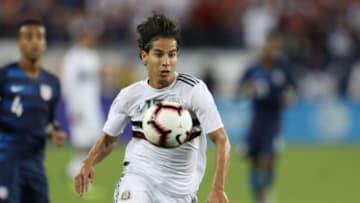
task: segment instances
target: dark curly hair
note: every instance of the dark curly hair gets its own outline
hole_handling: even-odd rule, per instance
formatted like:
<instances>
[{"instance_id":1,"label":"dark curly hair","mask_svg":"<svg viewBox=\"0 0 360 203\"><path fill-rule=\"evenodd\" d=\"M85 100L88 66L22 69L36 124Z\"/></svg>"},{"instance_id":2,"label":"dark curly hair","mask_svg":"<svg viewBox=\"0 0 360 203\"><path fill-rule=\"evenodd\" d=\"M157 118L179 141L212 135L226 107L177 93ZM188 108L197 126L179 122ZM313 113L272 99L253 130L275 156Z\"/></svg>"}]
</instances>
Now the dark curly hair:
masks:
<instances>
[{"instance_id":1,"label":"dark curly hair","mask_svg":"<svg viewBox=\"0 0 360 203\"><path fill-rule=\"evenodd\" d=\"M177 41L177 49L179 49L180 36L180 32L176 24L165 16L161 14L154 12L153 11L153 15L137 26L137 33L139 34L139 38L137 40L139 48L144 51L148 53L151 48L152 42L160 37L173 38Z\"/></svg>"}]
</instances>

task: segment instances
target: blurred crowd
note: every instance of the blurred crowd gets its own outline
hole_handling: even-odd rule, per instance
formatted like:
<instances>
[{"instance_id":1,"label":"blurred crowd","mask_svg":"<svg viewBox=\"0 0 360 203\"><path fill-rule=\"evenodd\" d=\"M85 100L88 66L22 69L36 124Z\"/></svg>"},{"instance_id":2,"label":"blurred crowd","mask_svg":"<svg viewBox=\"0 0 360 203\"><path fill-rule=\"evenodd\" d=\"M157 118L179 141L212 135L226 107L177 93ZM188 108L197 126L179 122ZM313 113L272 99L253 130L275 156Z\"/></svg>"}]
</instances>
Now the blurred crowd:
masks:
<instances>
[{"instance_id":1,"label":"blurred crowd","mask_svg":"<svg viewBox=\"0 0 360 203\"><path fill-rule=\"evenodd\" d=\"M35 17L45 20L48 30L48 38L50 42L69 42L84 18L92 23L93 32L97 34L102 44L135 44L135 26L154 10L164 13L179 23L182 31L182 46L191 48L196 47L204 47L234 49L241 49L255 51L260 49L268 33L275 33L280 36L283 42L282 53L286 60L302 91L311 98L324 97L341 94L350 94L360 100L360 69L360 1L355 0L222 0L95 0L0 0L0 37L14 37L17 22L27 17Z\"/></svg>"}]
</instances>

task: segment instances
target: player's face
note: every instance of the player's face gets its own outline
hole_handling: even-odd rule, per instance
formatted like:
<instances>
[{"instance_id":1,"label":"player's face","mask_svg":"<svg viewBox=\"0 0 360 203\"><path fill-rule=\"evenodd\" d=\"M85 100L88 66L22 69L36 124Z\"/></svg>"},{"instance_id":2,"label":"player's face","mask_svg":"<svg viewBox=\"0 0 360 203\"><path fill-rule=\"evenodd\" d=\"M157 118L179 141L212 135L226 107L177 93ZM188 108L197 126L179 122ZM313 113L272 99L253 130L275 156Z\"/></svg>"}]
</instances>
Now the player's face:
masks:
<instances>
[{"instance_id":1,"label":"player's face","mask_svg":"<svg viewBox=\"0 0 360 203\"><path fill-rule=\"evenodd\" d=\"M177 41L172 38L160 38L153 41L151 48L148 53L142 50L142 59L144 63L147 67L149 80L149 84L153 87L158 89L166 87L170 85L174 81L175 77L175 69L177 62L178 58L177 53Z\"/></svg>"},{"instance_id":2,"label":"player's face","mask_svg":"<svg viewBox=\"0 0 360 203\"><path fill-rule=\"evenodd\" d=\"M35 61L39 60L44 52L46 48L45 29L43 26L39 25L25 25L21 27L19 32L19 36L17 40L17 44L20 50L21 54L26 60Z\"/></svg>"},{"instance_id":3,"label":"player's face","mask_svg":"<svg viewBox=\"0 0 360 203\"><path fill-rule=\"evenodd\" d=\"M265 60L271 61L276 60L279 54L279 44L277 40L275 39L270 39L266 40L264 45L263 52L263 56Z\"/></svg>"}]
</instances>

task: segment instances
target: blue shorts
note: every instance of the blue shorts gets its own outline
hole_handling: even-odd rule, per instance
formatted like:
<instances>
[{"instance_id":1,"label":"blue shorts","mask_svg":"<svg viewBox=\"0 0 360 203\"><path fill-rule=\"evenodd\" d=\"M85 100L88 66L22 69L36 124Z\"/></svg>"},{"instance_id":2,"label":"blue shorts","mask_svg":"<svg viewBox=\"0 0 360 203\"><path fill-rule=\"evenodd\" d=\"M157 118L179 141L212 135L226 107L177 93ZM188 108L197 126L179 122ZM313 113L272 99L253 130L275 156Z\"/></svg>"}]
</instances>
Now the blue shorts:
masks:
<instances>
[{"instance_id":1,"label":"blue shorts","mask_svg":"<svg viewBox=\"0 0 360 203\"><path fill-rule=\"evenodd\" d=\"M45 172L44 166L42 160L26 159L28 160L14 161L6 161L0 162L0 203L49 203L48 192L48 187Z\"/></svg>"},{"instance_id":2,"label":"blue shorts","mask_svg":"<svg viewBox=\"0 0 360 203\"><path fill-rule=\"evenodd\" d=\"M277 156L279 150L278 143L278 137L276 136L262 137L253 137L249 136L246 140L245 142L244 151L246 156L250 158L255 158L261 155Z\"/></svg>"}]
</instances>

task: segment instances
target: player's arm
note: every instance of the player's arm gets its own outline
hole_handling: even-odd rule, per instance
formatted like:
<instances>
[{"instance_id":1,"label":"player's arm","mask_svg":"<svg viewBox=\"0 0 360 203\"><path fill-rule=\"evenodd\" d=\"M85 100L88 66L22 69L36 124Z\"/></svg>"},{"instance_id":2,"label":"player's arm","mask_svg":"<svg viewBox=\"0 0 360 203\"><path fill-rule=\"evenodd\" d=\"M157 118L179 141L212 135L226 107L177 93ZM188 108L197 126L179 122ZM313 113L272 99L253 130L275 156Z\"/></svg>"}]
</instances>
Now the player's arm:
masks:
<instances>
[{"instance_id":1,"label":"player's arm","mask_svg":"<svg viewBox=\"0 0 360 203\"><path fill-rule=\"evenodd\" d=\"M254 69L250 67L244 74L244 75L239 82L239 86L237 90L237 96L244 96L248 98L250 98L263 97L267 95L268 91L268 87L265 80L258 78L254 77L253 70Z\"/></svg>"},{"instance_id":2,"label":"player's arm","mask_svg":"<svg viewBox=\"0 0 360 203\"><path fill-rule=\"evenodd\" d=\"M99 140L92 148L86 158L83 162L83 165L87 165L91 167L95 165L101 161L110 154L117 144L119 139L119 136L112 136L105 134L103 134L101 138Z\"/></svg>"},{"instance_id":3,"label":"player's arm","mask_svg":"<svg viewBox=\"0 0 360 203\"><path fill-rule=\"evenodd\" d=\"M103 135L92 148L83 162L80 172L76 175L75 180L75 189L77 193L81 196L86 192L88 191L88 186L90 182L92 182L93 179L95 175L93 168L93 166L101 161L110 154L118 142L119 136L112 136L105 134L103 134Z\"/></svg>"},{"instance_id":4,"label":"player's arm","mask_svg":"<svg viewBox=\"0 0 360 203\"><path fill-rule=\"evenodd\" d=\"M286 81L286 85L283 92L282 99L283 106L287 106L293 103L296 99L297 95L296 96L296 91L297 87L295 81L291 75L290 73L286 72L285 73L287 79Z\"/></svg>"},{"instance_id":5,"label":"player's arm","mask_svg":"<svg viewBox=\"0 0 360 203\"><path fill-rule=\"evenodd\" d=\"M238 95L240 95L244 96L248 98L252 98L255 97L256 93L257 93L256 84L254 81L248 80L250 81L244 81L240 86L238 91Z\"/></svg>"},{"instance_id":6,"label":"player's arm","mask_svg":"<svg viewBox=\"0 0 360 203\"><path fill-rule=\"evenodd\" d=\"M60 125L58 121L56 119L56 110L61 97L61 89L60 82L57 78L53 78L55 92L54 90L54 97L51 101L50 106L50 112L47 129L46 129L48 136L48 137L52 142L54 145L59 146L64 146L66 139L66 133L60 129Z\"/></svg>"},{"instance_id":7,"label":"player's arm","mask_svg":"<svg viewBox=\"0 0 360 203\"><path fill-rule=\"evenodd\" d=\"M207 201L207 203L216 202L229 202L224 189L227 175L230 164L230 154L231 146L228 137L224 128L220 128L208 134L208 135L215 145L216 147L216 160L215 171L211 191Z\"/></svg>"},{"instance_id":8,"label":"player's arm","mask_svg":"<svg viewBox=\"0 0 360 203\"><path fill-rule=\"evenodd\" d=\"M287 106L294 102L296 98L296 94L295 89L293 86L289 86L285 88L283 93L282 96L282 102L283 106Z\"/></svg>"},{"instance_id":9,"label":"player's arm","mask_svg":"<svg viewBox=\"0 0 360 203\"><path fill-rule=\"evenodd\" d=\"M228 171L230 163L230 150L231 148L228 137L218 111L213 97L204 82L200 81L200 84L196 86L191 90L193 90L191 100L192 105L192 109L196 115L200 122L202 130L207 134L216 146L216 158L215 171L212 185L210 193L207 200L207 203L227 203L228 199L226 194L224 190L225 185L225 181Z\"/></svg>"}]
</instances>

